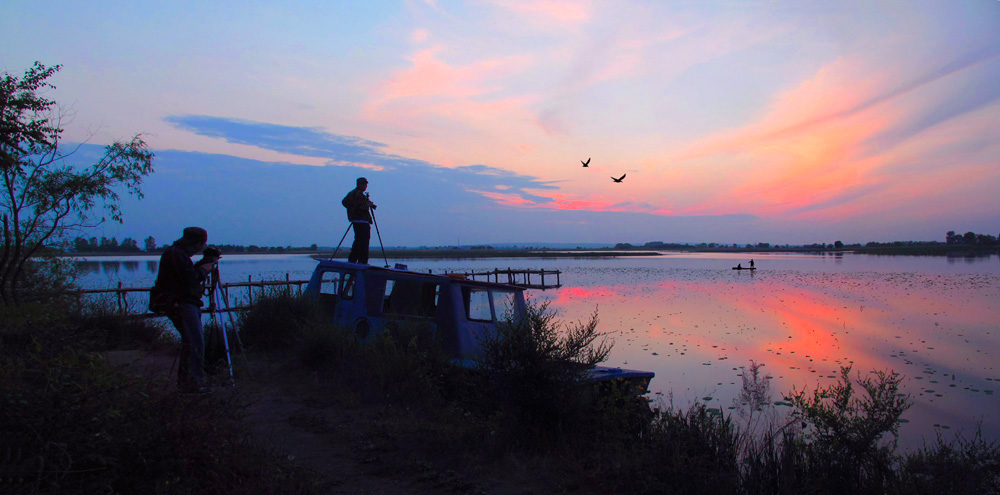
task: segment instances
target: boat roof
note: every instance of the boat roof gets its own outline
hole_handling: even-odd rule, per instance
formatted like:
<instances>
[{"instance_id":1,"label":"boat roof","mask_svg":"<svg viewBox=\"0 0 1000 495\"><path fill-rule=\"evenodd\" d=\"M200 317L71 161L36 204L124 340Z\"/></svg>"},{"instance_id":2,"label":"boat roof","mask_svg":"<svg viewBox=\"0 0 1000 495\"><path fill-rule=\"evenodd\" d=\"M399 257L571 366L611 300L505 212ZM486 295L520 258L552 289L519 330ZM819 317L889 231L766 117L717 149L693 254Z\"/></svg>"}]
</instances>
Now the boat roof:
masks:
<instances>
[{"instance_id":1,"label":"boat roof","mask_svg":"<svg viewBox=\"0 0 1000 495\"><path fill-rule=\"evenodd\" d=\"M385 274L396 274L403 275L409 278L424 279L428 281L456 283L460 284L509 290L524 291L524 287L502 283L468 279L462 274L442 274L426 273L409 270L406 266L397 263L395 267L382 267L365 264L352 263L344 261L329 259L317 259L318 267L326 267L364 271ZM460 275L464 278L456 277L452 275Z\"/></svg>"}]
</instances>

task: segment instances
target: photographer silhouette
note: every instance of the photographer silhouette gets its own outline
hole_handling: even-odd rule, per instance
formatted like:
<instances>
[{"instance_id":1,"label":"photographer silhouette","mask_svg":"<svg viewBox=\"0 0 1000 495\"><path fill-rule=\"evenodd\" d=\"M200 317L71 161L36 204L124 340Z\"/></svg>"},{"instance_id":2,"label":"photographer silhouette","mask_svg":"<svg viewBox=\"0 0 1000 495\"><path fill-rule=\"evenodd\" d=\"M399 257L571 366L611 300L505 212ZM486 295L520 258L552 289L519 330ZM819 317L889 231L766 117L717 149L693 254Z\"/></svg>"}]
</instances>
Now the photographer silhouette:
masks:
<instances>
[{"instance_id":1,"label":"photographer silhouette","mask_svg":"<svg viewBox=\"0 0 1000 495\"><path fill-rule=\"evenodd\" d=\"M359 177L356 182L357 186L344 197L341 204L346 208L348 218L355 232L355 238L348 259L350 263L368 264L371 226L373 222L372 211L377 208L365 192L368 185L367 178Z\"/></svg>"}]
</instances>

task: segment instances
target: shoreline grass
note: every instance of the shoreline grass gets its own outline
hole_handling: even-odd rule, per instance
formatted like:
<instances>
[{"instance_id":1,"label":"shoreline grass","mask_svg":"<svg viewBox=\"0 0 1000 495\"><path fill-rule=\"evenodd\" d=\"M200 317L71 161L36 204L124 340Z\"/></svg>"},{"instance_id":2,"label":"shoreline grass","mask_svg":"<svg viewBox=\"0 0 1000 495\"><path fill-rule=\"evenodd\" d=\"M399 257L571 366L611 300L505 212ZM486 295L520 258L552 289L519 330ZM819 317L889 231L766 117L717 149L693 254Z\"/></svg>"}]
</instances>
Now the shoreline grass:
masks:
<instances>
[{"instance_id":1,"label":"shoreline grass","mask_svg":"<svg viewBox=\"0 0 1000 495\"><path fill-rule=\"evenodd\" d=\"M776 414L767 381L754 362L746 369L737 414L723 414L698 404L686 409L639 400L623 389L592 395L574 373L607 353L592 321L564 327L543 309L511 338L502 336L488 344L481 372L455 367L439 354L433 336L406 326L364 345L331 325L313 303L276 288L240 316L240 331L248 353L271 370L262 380L341 415L360 410L372 411L371 419L356 424L353 438L365 438L384 463L397 476L458 492L486 492L488 473L502 473L514 466L531 474L520 490L590 493L1000 493L1000 446L979 435L942 439L908 454L897 451L895 435L906 401L897 395L898 381L889 372L854 377L847 367L834 387L787 392L793 415ZM160 382L151 382L108 365L96 351L154 344L162 328L138 328L135 320L98 306L80 309L43 305L19 309L19 318L2 318L0 333L0 433L5 440L0 490L24 493L319 493L317 477L288 461L273 445L249 433L240 396L223 394L208 400L189 400L164 392ZM333 434L327 418L303 416L291 419L313 426L317 434Z\"/></svg>"}]
</instances>

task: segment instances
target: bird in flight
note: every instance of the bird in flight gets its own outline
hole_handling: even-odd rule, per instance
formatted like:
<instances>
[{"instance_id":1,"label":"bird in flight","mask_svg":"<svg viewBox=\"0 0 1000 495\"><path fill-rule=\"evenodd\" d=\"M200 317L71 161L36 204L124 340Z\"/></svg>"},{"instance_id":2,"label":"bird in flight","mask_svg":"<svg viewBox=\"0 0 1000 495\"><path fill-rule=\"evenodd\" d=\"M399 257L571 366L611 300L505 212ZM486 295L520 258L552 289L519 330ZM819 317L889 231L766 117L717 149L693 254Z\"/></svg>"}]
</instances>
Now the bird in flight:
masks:
<instances>
[{"instance_id":1,"label":"bird in flight","mask_svg":"<svg viewBox=\"0 0 1000 495\"><path fill-rule=\"evenodd\" d=\"M611 177L613 181L617 183L621 183L625 177L626 175L627 174L623 174L620 178L617 178Z\"/></svg>"},{"instance_id":2,"label":"bird in flight","mask_svg":"<svg viewBox=\"0 0 1000 495\"><path fill-rule=\"evenodd\" d=\"M589 158L585 161L587 162L581 161L583 167L588 167L591 159Z\"/></svg>"}]
</instances>

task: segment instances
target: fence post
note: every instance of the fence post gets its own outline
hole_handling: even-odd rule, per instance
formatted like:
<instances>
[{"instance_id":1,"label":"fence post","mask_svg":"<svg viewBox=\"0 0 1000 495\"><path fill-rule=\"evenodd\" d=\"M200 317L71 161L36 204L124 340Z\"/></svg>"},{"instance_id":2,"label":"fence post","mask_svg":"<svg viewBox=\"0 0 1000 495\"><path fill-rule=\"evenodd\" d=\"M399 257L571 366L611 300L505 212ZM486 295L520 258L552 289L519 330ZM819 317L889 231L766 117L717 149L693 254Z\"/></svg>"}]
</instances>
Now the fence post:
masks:
<instances>
[{"instance_id":1,"label":"fence post","mask_svg":"<svg viewBox=\"0 0 1000 495\"><path fill-rule=\"evenodd\" d=\"M118 287L117 298L118 306L118 310L121 315L125 313L124 297L124 293L122 290L123 284L120 280L117 285Z\"/></svg>"}]
</instances>

